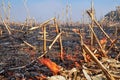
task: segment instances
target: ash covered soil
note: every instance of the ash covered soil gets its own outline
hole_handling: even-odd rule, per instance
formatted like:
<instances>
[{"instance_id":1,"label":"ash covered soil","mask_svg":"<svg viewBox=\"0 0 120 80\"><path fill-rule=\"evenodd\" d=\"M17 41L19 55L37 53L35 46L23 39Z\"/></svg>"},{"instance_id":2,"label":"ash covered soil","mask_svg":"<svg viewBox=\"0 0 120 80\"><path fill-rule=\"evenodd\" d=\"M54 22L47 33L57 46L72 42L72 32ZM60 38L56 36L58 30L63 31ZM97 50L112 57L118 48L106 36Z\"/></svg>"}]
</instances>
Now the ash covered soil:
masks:
<instances>
[{"instance_id":1,"label":"ash covered soil","mask_svg":"<svg viewBox=\"0 0 120 80\"><path fill-rule=\"evenodd\" d=\"M49 68L48 68L44 65L40 63L36 59L43 54L43 36L42 29L32 31L28 31L29 27L28 26L22 27L24 28L20 27L11 26L12 29L15 29L10 31L12 32L12 35L9 35L5 28L4 29L2 25L1 28L3 30L3 34L0 37L0 80L20 80L24 78L30 80L28 79L35 80L41 80L45 77L43 76L53 76L53 72L51 72ZM89 44L90 40L88 28L87 27L82 29L82 27L78 27L78 26L76 27L67 28L65 27L61 28L62 32L63 30L64 32L62 35L63 50L66 56L65 57L64 61L61 61L60 58L60 49L58 41L56 42L52 48L45 56L45 58L49 58L50 60L54 62L58 65L62 67L67 70L69 70L76 67L81 71L82 69L81 64L84 64L84 59L82 55L82 49L79 35L73 32L72 29L79 29L84 30L82 34L84 35L84 42L87 44ZM49 46L57 35L53 28L47 28L47 51ZM110 51L108 55L109 57L114 59L117 55L118 56L120 49L120 40L118 37L118 40L116 44L118 48L119 49L114 48ZM105 28L104 30L108 33L111 38L113 39L115 38L114 34L115 28ZM104 37L102 33L100 32L98 28L95 28L95 31L99 38L100 39ZM36 47L36 50L33 49L29 46L24 43L26 42L30 44L35 47ZM109 47L109 43L111 42L108 42L106 48ZM74 64L76 63L75 62L79 63L78 66ZM117 36L119 37L120 35L118 32ZM67 58L71 56L73 57L69 59ZM78 73L81 74L81 72ZM39 76L40 79L38 79ZM60 74L59 72L58 74ZM37 75L38 77L36 77ZM118 58L119 60L119 57Z\"/></svg>"}]
</instances>

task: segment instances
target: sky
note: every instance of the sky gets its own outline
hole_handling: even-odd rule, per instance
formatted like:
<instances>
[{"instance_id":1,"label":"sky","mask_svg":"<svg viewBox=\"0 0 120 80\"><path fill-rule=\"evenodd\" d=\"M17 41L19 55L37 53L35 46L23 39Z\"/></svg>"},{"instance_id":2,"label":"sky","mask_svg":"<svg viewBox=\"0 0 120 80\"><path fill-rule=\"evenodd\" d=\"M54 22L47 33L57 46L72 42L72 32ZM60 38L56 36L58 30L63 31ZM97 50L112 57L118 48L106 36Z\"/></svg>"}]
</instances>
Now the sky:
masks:
<instances>
[{"instance_id":1,"label":"sky","mask_svg":"<svg viewBox=\"0 0 120 80\"><path fill-rule=\"evenodd\" d=\"M85 11L89 9L90 9L91 5L91 0L4 0L0 0L0 10L2 14L3 15L4 15L2 5L2 1L4 1L6 5L8 2L9 1L11 5L10 14L10 19L13 21L17 21L17 22L21 21L25 21L26 17L28 17L28 14L31 18L35 18L38 22L44 21L51 18L56 16L57 18L58 16L58 14L60 18L58 19L62 20L66 20L65 11L66 13L66 4L67 4L71 5L71 9L69 9L69 15L73 16L72 17L72 21L77 22L75 21L79 21L81 20L84 13L86 13ZM99 19L104 16L104 15L112 10L112 11L116 9L115 6L116 6L120 5L120 0L93 0L94 2L95 12L97 19ZM26 4L24 5L24 1L25 1L27 2L25 2ZM27 9L25 8L27 5ZM85 14L86 16L87 18L87 14Z\"/></svg>"}]
</instances>

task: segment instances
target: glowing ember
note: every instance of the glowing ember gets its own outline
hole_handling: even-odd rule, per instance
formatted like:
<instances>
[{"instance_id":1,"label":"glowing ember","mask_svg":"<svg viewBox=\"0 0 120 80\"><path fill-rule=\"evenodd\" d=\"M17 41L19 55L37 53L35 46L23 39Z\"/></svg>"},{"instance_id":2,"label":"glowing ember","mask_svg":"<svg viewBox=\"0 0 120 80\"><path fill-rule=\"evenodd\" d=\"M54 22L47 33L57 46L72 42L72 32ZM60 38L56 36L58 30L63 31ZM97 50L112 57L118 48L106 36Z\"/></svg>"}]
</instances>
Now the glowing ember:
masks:
<instances>
[{"instance_id":1,"label":"glowing ember","mask_svg":"<svg viewBox=\"0 0 120 80\"><path fill-rule=\"evenodd\" d=\"M85 55L86 59L87 62L91 62L91 57L87 54Z\"/></svg>"},{"instance_id":2,"label":"glowing ember","mask_svg":"<svg viewBox=\"0 0 120 80\"><path fill-rule=\"evenodd\" d=\"M64 52L60 53L60 59L63 60L64 60Z\"/></svg>"},{"instance_id":3,"label":"glowing ember","mask_svg":"<svg viewBox=\"0 0 120 80\"><path fill-rule=\"evenodd\" d=\"M62 52L59 53L58 57L60 57L60 58L63 62L65 55L65 51L62 47Z\"/></svg>"},{"instance_id":4,"label":"glowing ember","mask_svg":"<svg viewBox=\"0 0 120 80\"><path fill-rule=\"evenodd\" d=\"M80 33L79 29L72 29L72 31L76 33Z\"/></svg>"},{"instance_id":5,"label":"glowing ember","mask_svg":"<svg viewBox=\"0 0 120 80\"><path fill-rule=\"evenodd\" d=\"M73 61L76 61L76 57L75 59L73 55L68 55L70 54L66 55L66 59Z\"/></svg>"},{"instance_id":6,"label":"glowing ember","mask_svg":"<svg viewBox=\"0 0 120 80\"><path fill-rule=\"evenodd\" d=\"M104 38L100 40L101 45L102 45L106 44L107 40L108 39Z\"/></svg>"},{"instance_id":7,"label":"glowing ember","mask_svg":"<svg viewBox=\"0 0 120 80\"><path fill-rule=\"evenodd\" d=\"M80 67L80 64L77 62L75 62L75 66L78 67Z\"/></svg>"},{"instance_id":8,"label":"glowing ember","mask_svg":"<svg viewBox=\"0 0 120 80\"><path fill-rule=\"evenodd\" d=\"M51 59L46 58L45 58L38 59L39 62L46 66L55 74L56 74L60 71L60 67L55 63L50 60Z\"/></svg>"},{"instance_id":9,"label":"glowing ember","mask_svg":"<svg viewBox=\"0 0 120 80\"><path fill-rule=\"evenodd\" d=\"M37 80L46 80L47 77L43 75L39 76L36 76Z\"/></svg>"},{"instance_id":10,"label":"glowing ember","mask_svg":"<svg viewBox=\"0 0 120 80\"><path fill-rule=\"evenodd\" d=\"M85 61L86 60L85 62L91 62L92 60L89 54L85 54L85 59L86 57ZM101 57L101 55L99 54L94 54L99 60Z\"/></svg>"}]
</instances>

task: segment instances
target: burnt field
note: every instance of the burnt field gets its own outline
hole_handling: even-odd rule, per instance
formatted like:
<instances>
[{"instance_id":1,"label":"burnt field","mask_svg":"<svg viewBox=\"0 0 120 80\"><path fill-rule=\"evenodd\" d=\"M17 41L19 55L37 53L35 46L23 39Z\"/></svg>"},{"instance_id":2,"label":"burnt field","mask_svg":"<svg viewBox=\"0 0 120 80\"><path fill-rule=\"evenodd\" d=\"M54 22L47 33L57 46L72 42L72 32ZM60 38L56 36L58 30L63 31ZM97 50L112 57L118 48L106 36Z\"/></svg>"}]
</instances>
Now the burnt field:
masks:
<instances>
[{"instance_id":1,"label":"burnt field","mask_svg":"<svg viewBox=\"0 0 120 80\"><path fill-rule=\"evenodd\" d=\"M106 5L107 1L95 1L95 9L94 6L94 0L84 1L80 0L76 1L70 0L36 0L34 1L32 0L28 2L28 0L1 0L0 3L0 80L120 80L120 10L119 1L113 1ZM112 8L115 4L116 10ZM89 4L91 4L90 8L88 9ZM111 11L108 14L107 11ZM49 19L49 17L53 17Z\"/></svg>"},{"instance_id":2,"label":"burnt field","mask_svg":"<svg viewBox=\"0 0 120 80\"><path fill-rule=\"evenodd\" d=\"M89 80L93 79L94 80L99 79L97 80L104 79L109 79L114 80L112 79L119 80L120 78L120 47L120 38L119 27L118 27L116 32L116 27L105 27L101 28L106 32L101 31L98 26L93 28L94 32L97 37L97 40L94 35L93 41L94 43L91 47L91 41L90 28L87 26L66 26L58 25L60 26L53 24L45 24L45 28L43 27L18 26L9 26L9 30L3 25L0 26L1 31L0 40L0 80L57 80L57 78L59 78L58 80ZM105 32L109 37L108 39L105 34ZM98 46L102 46L102 50L100 47Z\"/></svg>"}]
</instances>

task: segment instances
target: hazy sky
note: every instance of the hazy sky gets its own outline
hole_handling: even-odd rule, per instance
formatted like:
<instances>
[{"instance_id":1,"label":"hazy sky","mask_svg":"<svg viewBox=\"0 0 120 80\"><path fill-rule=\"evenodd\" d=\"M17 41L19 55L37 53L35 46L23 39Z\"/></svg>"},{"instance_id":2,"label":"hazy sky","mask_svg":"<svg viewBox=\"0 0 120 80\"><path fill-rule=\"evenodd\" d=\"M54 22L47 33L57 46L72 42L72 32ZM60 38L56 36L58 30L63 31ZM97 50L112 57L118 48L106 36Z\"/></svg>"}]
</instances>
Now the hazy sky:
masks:
<instances>
[{"instance_id":1,"label":"hazy sky","mask_svg":"<svg viewBox=\"0 0 120 80\"><path fill-rule=\"evenodd\" d=\"M30 17L34 17L37 21L43 21L55 16L59 14L61 20L65 18L63 15L64 12L65 14L65 9L67 2L67 0L25 0L27 1L27 5ZM72 20L75 21L80 21L82 17L82 14L86 11L84 10L90 9L91 4L91 0L68 0L69 4L71 4L72 10L71 8L72 12ZM6 4L9 1L10 1L11 5L11 20L18 21L24 21L27 15L27 12L24 5L24 0L8 0L4 0ZM96 13L96 16L98 19L104 15L108 12L112 10L115 10L115 6L116 6L120 5L120 0L94 0L94 5ZM2 0L0 0L0 9L2 12L1 8L2 10Z\"/></svg>"}]
</instances>

